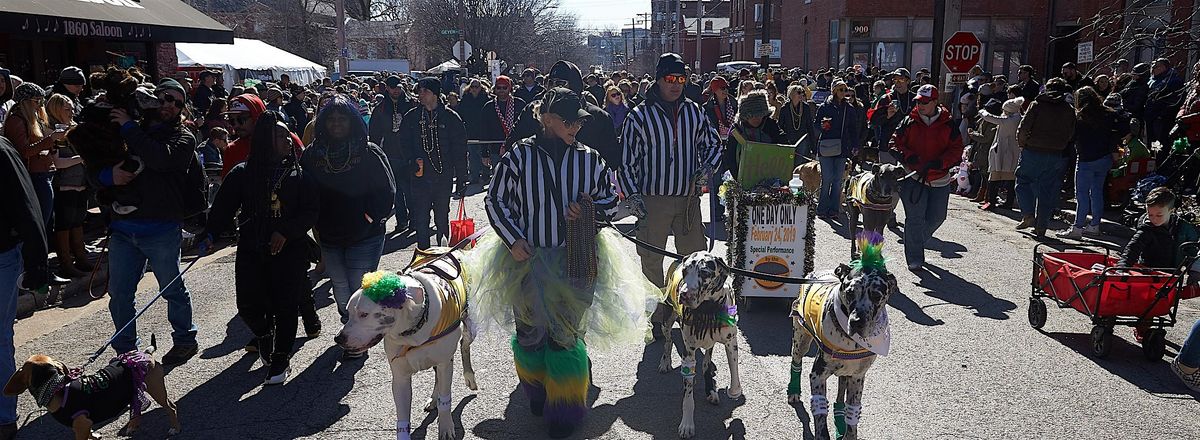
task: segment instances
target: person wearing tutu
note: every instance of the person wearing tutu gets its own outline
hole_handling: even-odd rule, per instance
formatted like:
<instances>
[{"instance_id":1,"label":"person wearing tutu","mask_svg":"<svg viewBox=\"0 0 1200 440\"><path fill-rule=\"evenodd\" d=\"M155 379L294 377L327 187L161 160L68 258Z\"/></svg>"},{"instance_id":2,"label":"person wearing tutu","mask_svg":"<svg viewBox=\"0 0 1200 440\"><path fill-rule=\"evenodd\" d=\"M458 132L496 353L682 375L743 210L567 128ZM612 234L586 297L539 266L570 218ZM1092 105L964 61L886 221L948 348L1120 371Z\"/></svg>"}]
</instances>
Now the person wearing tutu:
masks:
<instances>
[{"instance_id":1,"label":"person wearing tutu","mask_svg":"<svg viewBox=\"0 0 1200 440\"><path fill-rule=\"evenodd\" d=\"M646 327L646 317L657 301L654 286L641 275L636 260L620 253L616 235L610 230L596 233L596 220L610 217L617 209L617 197L599 152L577 142L575 136L590 117L579 93L560 87L549 90L535 112L542 126L541 133L517 142L499 161L484 204L496 234L486 235L463 260L473 293L471 314L483 323L494 322L515 330L512 342L516 372L534 415L544 417L550 437L562 439L575 431L588 411L589 363L587 349L623 342L641 341Z\"/></svg>"}]
</instances>

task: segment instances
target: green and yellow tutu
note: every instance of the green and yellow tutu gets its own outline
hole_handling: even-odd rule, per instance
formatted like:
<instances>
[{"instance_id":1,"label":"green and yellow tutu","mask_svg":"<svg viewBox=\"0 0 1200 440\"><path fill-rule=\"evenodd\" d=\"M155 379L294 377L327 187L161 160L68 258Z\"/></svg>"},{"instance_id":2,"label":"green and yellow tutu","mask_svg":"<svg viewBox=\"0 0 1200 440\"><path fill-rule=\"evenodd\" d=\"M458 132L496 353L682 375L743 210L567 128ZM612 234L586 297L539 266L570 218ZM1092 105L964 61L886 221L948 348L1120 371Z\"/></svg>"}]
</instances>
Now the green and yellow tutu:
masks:
<instances>
[{"instance_id":1,"label":"green and yellow tutu","mask_svg":"<svg viewBox=\"0 0 1200 440\"><path fill-rule=\"evenodd\" d=\"M467 285L471 317L484 328L498 326L512 333L517 325L544 330L546 338L560 347L574 347L578 338L583 338L589 348L610 348L622 343L641 342L648 327L648 316L662 299L662 292L643 276L637 258L627 255L620 247L620 236L612 229L602 229L596 236L597 256L596 278L592 288L578 287L566 276L566 248L535 248L531 259L518 263L498 235L490 234L479 240L476 246L462 258L469 277Z\"/></svg>"}]
</instances>

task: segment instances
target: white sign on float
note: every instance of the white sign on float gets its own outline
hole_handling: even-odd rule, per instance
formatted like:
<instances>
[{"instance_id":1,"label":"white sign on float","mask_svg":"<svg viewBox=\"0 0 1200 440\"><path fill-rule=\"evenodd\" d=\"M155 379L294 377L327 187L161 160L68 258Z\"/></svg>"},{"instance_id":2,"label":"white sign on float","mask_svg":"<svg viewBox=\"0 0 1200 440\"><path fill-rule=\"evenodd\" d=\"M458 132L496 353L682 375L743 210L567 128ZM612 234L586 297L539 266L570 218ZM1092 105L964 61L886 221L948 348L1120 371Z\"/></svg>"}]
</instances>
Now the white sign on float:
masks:
<instances>
[{"instance_id":1,"label":"white sign on float","mask_svg":"<svg viewBox=\"0 0 1200 440\"><path fill-rule=\"evenodd\" d=\"M809 205L770 204L747 207L747 230L745 242L745 269L787 277L804 277L811 269L806 264L808 225ZM772 297L795 298L799 292L799 284L786 284L744 277L741 295L748 297Z\"/></svg>"}]
</instances>

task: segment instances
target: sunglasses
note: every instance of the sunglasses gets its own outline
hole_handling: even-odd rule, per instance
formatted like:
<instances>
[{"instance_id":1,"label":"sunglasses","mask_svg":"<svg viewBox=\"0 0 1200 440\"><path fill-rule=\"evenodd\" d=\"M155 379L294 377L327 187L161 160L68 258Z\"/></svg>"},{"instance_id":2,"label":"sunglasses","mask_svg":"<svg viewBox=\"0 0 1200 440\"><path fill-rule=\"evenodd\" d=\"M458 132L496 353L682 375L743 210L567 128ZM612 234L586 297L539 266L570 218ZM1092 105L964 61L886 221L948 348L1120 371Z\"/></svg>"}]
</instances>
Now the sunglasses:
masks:
<instances>
[{"instance_id":1,"label":"sunglasses","mask_svg":"<svg viewBox=\"0 0 1200 440\"><path fill-rule=\"evenodd\" d=\"M248 115L226 115L226 120L234 124L239 125L246 123L250 118Z\"/></svg>"},{"instance_id":2,"label":"sunglasses","mask_svg":"<svg viewBox=\"0 0 1200 440\"><path fill-rule=\"evenodd\" d=\"M548 80L548 83L553 87L564 87L568 86L569 82L569 81L563 79L559 79L555 78L557 79L552 79Z\"/></svg>"},{"instance_id":3,"label":"sunglasses","mask_svg":"<svg viewBox=\"0 0 1200 440\"><path fill-rule=\"evenodd\" d=\"M622 94L618 92L619 93L612 93L607 96L614 98L615 98L624 96Z\"/></svg>"},{"instance_id":4,"label":"sunglasses","mask_svg":"<svg viewBox=\"0 0 1200 440\"><path fill-rule=\"evenodd\" d=\"M668 75L663 78L667 83L676 84L685 84L687 81L687 77L683 75Z\"/></svg>"}]
</instances>

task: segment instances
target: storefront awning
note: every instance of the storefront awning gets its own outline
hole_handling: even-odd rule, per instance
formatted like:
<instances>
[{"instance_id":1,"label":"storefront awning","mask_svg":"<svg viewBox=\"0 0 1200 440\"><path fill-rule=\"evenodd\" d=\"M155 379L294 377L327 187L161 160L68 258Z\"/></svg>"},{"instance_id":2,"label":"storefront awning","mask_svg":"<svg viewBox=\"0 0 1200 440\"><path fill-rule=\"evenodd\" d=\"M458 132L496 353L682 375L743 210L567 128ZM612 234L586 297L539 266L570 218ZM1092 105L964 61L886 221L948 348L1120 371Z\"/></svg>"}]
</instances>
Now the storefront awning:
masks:
<instances>
[{"instance_id":1,"label":"storefront awning","mask_svg":"<svg viewBox=\"0 0 1200 440\"><path fill-rule=\"evenodd\" d=\"M0 29L15 34L36 37L68 37L131 41L219 43L229 44L233 43L233 32L213 19L178 0L2 0L0 4Z\"/></svg>"}]
</instances>

